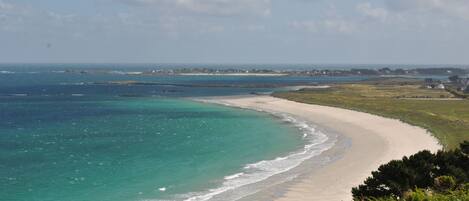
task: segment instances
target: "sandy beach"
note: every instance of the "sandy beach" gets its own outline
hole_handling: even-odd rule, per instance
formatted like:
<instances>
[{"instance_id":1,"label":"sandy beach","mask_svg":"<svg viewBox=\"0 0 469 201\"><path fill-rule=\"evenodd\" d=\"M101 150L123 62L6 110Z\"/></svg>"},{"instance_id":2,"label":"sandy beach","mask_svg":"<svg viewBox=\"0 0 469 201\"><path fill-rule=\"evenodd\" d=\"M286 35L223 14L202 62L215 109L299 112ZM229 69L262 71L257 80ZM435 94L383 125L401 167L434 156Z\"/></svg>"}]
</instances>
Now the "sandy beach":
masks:
<instances>
[{"instance_id":1,"label":"sandy beach","mask_svg":"<svg viewBox=\"0 0 469 201\"><path fill-rule=\"evenodd\" d=\"M347 139L351 144L343 151L338 151L333 148L322 154L331 154L331 152L340 152L340 157L324 166L318 167L287 184L281 186L282 193L278 193L279 187L269 191L260 192L261 196L253 197L247 200L268 200L291 201L311 200L326 201L341 201L352 200L351 188L360 184L370 175L371 171L375 170L382 164L394 159L399 159L425 149L434 152L442 148L435 139L424 129L409 125L398 120L385 118L361 112L331 107L299 103L267 96L248 96L246 97L228 97L216 98L213 102L244 108L291 115L305 120L322 128L339 134L341 138Z\"/></svg>"}]
</instances>

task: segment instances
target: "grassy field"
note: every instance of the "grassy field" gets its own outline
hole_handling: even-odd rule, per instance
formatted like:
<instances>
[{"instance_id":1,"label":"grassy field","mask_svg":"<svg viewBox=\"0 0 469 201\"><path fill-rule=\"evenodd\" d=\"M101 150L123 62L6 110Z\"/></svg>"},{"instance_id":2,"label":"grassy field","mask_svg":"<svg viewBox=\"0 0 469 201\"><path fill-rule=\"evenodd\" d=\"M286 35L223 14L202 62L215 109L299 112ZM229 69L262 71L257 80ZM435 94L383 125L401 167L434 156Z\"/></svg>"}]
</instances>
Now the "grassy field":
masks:
<instances>
[{"instance_id":1,"label":"grassy field","mask_svg":"<svg viewBox=\"0 0 469 201\"><path fill-rule=\"evenodd\" d=\"M469 140L469 100L459 100L453 99L453 95L443 90L427 89L422 88L420 83L414 82L380 82L334 85L330 88L326 89L307 89L291 92L283 92L275 93L274 96L299 102L339 107L361 111L401 120L408 123L425 128L434 134L447 149L452 149L458 147L459 143L465 140Z\"/></svg>"}]
</instances>

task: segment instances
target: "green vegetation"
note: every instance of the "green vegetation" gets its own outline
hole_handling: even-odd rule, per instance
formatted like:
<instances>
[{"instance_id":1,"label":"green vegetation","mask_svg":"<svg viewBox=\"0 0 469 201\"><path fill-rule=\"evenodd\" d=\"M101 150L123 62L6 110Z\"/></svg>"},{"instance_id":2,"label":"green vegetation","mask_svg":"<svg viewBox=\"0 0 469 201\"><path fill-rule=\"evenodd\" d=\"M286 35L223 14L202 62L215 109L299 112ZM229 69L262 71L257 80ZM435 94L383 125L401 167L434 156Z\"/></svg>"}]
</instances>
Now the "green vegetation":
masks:
<instances>
[{"instance_id":1,"label":"green vegetation","mask_svg":"<svg viewBox=\"0 0 469 201\"><path fill-rule=\"evenodd\" d=\"M456 97L461 98L469 98L469 95L463 92L455 90L456 89L450 88L445 89L450 93Z\"/></svg>"},{"instance_id":2,"label":"green vegetation","mask_svg":"<svg viewBox=\"0 0 469 201\"><path fill-rule=\"evenodd\" d=\"M420 189L416 189L415 191L411 191L400 200L407 201L469 201L469 187L465 187L467 188L458 189L458 190L449 191L442 193L437 193ZM368 201L398 201L397 199L388 197L389 198L382 198L368 199Z\"/></svg>"},{"instance_id":3,"label":"green vegetation","mask_svg":"<svg viewBox=\"0 0 469 201\"><path fill-rule=\"evenodd\" d=\"M461 148L449 151L443 151L433 154L427 151L423 151L409 157L405 157L401 160L394 160L386 164L379 167L377 171L372 172L372 177L367 178L363 184L357 187L352 189L354 200L365 201L382 201L401 200L406 201L459 200L469 200L469 152L464 152L469 150L469 142L467 141L460 145Z\"/></svg>"},{"instance_id":4,"label":"green vegetation","mask_svg":"<svg viewBox=\"0 0 469 201\"><path fill-rule=\"evenodd\" d=\"M422 82L417 80L401 79L389 79L381 80L377 79L355 84L348 84L334 85L330 88L324 89L304 89L299 91L274 93L274 96L299 102L337 107L361 111L401 120L408 123L425 128L434 134L445 147L447 151L440 151L434 155L426 150L409 157L405 157L401 160L395 160L383 165L360 185L352 190L354 199L358 201L469 201L469 142L465 141L469 139L469 100L463 99L452 91L422 88Z\"/></svg>"},{"instance_id":5,"label":"green vegetation","mask_svg":"<svg viewBox=\"0 0 469 201\"><path fill-rule=\"evenodd\" d=\"M327 89L307 89L291 92L283 92L275 93L274 96L299 102L339 107L361 111L401 120L408 123L428 129L448 149L452 149L457 148L458 144L465 140L469 140L469 100L455 98L454 95L444 90L430 89L423 88L419 81L411 80L376 80L357 84L347 84L335 85Z\"/></svg>"}]
</instances>

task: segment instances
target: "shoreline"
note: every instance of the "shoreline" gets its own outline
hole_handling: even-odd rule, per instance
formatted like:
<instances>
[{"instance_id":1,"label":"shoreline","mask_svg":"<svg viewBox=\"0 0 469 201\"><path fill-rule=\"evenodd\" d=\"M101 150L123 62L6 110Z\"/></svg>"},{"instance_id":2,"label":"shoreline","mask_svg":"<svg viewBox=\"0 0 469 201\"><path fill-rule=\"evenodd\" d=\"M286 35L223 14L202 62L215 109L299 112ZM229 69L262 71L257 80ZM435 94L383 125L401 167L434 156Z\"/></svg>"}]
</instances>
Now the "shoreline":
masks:
<instances>
[{"instance_id":1,"label":"shoreline","mask_svg":"<svg viewBox=\"0 0 469 201\"><path fill-rule=\"evenodd\" d=\"M316 127L316 125L312 125L302 119L289 114L260 110L242 108L217 101L220 96L208 98L191 98L191 100L208 104L213 104L236 108L242 110L254 110L257 112L266 113L273 118L294 128L296 131L284 134L301 135L305 143L302 148L294 151L279 155L274 158L266 159L249 164L245 164L242 170L236 174L225 176L221 185L206 191L196 192L192 192L193 196L189 197L186 201L196 201L217 200L221 201L232 200L243 200L256 194L261 190L275 187L293 179L304 173L299 167L306 161L312 158L317 157L334 146L337 140L337 136ZM326 161L320 160L315 165L322 165L331 159L327 158ZM235 97L252 97L252 95L239 95ZM248 201L261 199L256 197ZM264 200L272 200L270 198Z\"/></svg>"},{"instance_id":2,"label":"shoreline","mask_svg":"<svg viewBox=\"0 0 469 201\"><path fill-rule=\"evenodd\" d=\"M400 159L404 156L408 156L425 149L434 152L442 148L434 137L424 129L404 123L398 120L386 118L366 113L332 107L300 103L268 96L232 96L230 97L217 97L198 100L205 102L271 113L283 113L306 121L310 124L318 126L321 130L338 135L336 144L331 148L305 161L293 170L298 174L295 178L269 186L243 198L240 200L273 200L286 201L309 200L328 201L351 200L351 188L360 185L380 165L395 159ZM281 175L276 175L266 180L274 180Z\"/></svg>"}]
</instances>

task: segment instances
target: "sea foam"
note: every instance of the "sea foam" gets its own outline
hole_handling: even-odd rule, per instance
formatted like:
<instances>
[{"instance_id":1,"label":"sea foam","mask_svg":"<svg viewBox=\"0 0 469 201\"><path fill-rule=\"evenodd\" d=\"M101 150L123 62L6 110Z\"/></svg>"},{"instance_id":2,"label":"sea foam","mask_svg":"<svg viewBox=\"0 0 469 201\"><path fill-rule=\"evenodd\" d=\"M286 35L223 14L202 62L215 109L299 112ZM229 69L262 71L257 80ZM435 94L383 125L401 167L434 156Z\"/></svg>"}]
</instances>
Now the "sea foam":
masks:
<instances>
[{"instance_id":1,"label":"sea foam","mask_svg":"<svg viewBox=\"0 0 469 201\"><path fill-rule=\"evenodd\" d=\"M300 165L304 161L318 155L324 151L329 149L334 145L335 141L330 141L328 136L318 130L312 125L310 125L306 122L285 114L273 113L276 116L281 117L283 121L291 123L301 131L305 140L307 140L307 144L301 149L288 155L276 158L272 160L264 160L254 163L245 165L242 172L227 176L225 176L221 185L217 187L204 192L194 192L177 196L176 200L195 201L204 201L209 200L223 193L236 190L242 187L263 181L271 177L288 171ZM255 192L256 191L239 196L233 200L239 199Z\"/></svg>"},{"instance_id":2,"label":"sea foam","mask_svg":"<svg viewBox=\"0 0 469 201\"><path fill-rule=\"evenodd\" d=\"M14 74L15 72L10 71L6 71L2 70L1 72L0 70L0 74Z\"/></svg>"}]
</instances>

